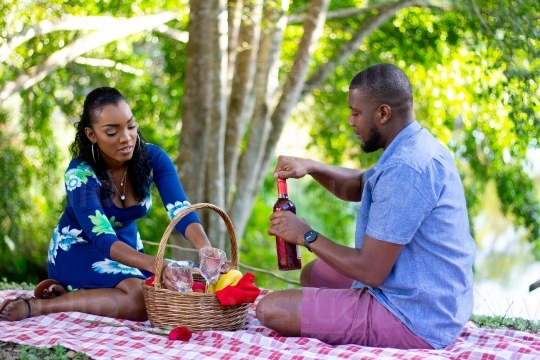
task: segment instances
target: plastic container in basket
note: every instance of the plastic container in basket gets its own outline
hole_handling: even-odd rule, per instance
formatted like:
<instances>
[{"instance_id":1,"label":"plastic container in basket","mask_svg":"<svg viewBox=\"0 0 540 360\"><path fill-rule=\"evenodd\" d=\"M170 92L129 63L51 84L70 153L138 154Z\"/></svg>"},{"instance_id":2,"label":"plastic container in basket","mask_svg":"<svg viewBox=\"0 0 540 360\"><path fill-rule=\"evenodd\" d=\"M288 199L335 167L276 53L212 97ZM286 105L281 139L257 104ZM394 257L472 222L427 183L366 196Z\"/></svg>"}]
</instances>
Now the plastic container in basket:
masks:
<instances>
[{"instance_id":1,"label":"plastic container in basket","mask_svg":"<svg viewBox=\"0 0 540 360\"><path fill-rule=\"evenodd\" d=\"M163 287L161 279L164 251L169 237L176 224L184 217L195 210L207 208L216 211L225 222L231 240L231 269L237 269L238 263L238 250L235 232L229 217L223 210L213 204L199 203L190 206L182 210L174 217L162 236L156 258L156 265L154 285L149 287L143 280L142 286L148 317L152 326L161 328L170 327L186 327L191 331L218 330L239 330L245 325L249 306L247 303L233 306L221 306L217 296L212 293L188 292L180 292L169 290ZM194 280L201 281L202 277L194 272Z\"/></svg>"}]
</instances>

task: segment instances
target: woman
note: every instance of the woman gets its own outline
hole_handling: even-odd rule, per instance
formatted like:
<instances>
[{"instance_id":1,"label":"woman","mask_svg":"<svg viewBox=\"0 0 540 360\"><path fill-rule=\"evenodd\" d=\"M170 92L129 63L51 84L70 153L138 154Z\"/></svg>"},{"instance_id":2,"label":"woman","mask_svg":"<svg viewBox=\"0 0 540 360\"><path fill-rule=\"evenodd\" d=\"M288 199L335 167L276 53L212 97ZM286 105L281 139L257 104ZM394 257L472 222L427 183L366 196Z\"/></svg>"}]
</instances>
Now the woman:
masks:
<instances>
[{"instance_id":1,"label":"woman","mask_svg":"<svg viewBox=\"0 0 540 360\"><path fill-rule=\"evenodd\" d=\"M143 321L147 318L141 282L155 270L156 257L145 254L135 221L148 213L151 206L151 182L155 183L171 220L181 209L190 205L179 182L175 168L168 156L157 146L146 143L139 132L129 105L118 90L107 87L94 89L86 96L83 111L71 149L73 157L65 174L65 184L67 195L67 206L53 234L48 251L48 270L50 279L43 282L35 289L36 298L7 299L0 307L0 319L13 321L45 314L68 311L76 311L104 316ZM211 245L196 214L191 212L175 226L197 249ZM162 270L165 286L173 289L166 261Z\"/></svg>"}]
</instances>

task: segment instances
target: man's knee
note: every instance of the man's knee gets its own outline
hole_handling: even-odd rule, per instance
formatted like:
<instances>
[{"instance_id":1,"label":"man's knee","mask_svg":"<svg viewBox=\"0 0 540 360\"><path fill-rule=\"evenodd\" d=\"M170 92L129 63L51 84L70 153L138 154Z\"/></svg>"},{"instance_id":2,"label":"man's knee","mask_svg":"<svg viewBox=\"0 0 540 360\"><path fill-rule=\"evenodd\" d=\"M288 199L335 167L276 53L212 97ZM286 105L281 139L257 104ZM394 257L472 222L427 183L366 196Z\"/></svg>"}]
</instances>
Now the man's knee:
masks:
<instances>
[{"instance_id":1,"label":"man's knee","mask_svg":"<svg viewBox=\"0 0 540 360\"><path fill-rule=\"evenodd\" d=\"M272 302L272 301L269 295L266 295L266 296L259 300L259 301L256 308L256 317L262 325L268 326L267 325L269 321L269 317L271 316L271 309L272 307L270 303Z\"/></svg>"},{"instance_id":2,"label":"man's knee","mask_svg":"<svg viewBox=\"0 0 540 360\"><path fill-rule=\"evenodd\" d=\"M314 260L313 260L305 265L303 267L301 271L300 278L300 282L302 287L313 287L311 278L314 265L317 260L318 259Z\"/></svg>"},{"instance_id":3,"label":"man's knee","mask_svg":"<svg viewBox=\"0 0 540 360\"><path fill-rule=\"evenodd\" d=\"M300 328L302 299L302 291L297 289L289 289L270 293L261 298L256 309L256 316L262 325L272 329L285 336L299 336L300 332Z\"/></svg>"}]
</instances>

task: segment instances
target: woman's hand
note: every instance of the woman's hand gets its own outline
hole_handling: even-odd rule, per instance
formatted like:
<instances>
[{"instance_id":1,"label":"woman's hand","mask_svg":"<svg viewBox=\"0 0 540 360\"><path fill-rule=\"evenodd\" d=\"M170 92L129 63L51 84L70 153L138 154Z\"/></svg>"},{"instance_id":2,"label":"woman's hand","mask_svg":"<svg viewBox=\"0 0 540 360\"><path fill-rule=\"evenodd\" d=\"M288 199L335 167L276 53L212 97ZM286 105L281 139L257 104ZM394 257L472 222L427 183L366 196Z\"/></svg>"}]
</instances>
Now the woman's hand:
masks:
<instances>
[{"instance_id":1,"label":"woman's hand","mask_svg":"<svg viewBox=\"0 0 540 360\"><path fill-rule=\"evenodd\" d=\"M170 290L174 290L173 277L172 270L168 267L169 261L163 260L161 276L162 285L166 288Z\"/></svg>"}]
</instances>

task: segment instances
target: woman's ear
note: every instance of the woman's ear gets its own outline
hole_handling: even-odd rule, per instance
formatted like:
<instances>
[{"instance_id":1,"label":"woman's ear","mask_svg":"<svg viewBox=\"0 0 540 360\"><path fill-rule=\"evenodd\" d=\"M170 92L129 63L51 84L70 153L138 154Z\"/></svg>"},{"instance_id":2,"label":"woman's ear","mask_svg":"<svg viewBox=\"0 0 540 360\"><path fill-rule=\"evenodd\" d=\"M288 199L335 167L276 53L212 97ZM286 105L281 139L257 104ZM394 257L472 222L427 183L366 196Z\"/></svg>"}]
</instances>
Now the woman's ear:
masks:
<instances>
[{"instance_id":1,"label":"woman's ear","mask_svg":"<svg viewBox=\"0 0 540 360\"><path fill-rule=\"evenodd\" d=\"M391 116L392 110L390 106L386 104L381 104L383 105L380 105L377 111L380 119L380 122L383 124L387 122L390 118Z\"/></svg>"},{"instance_id":2,"label":"woman's ear","mask_svg":"<svg viewBox=\"0 0 540 360\"><path fill-rule=\"evenodd\" d=\"M87 127L86 126L84 130L87 137L92 143L95 143L97 140L95 134L91 128Z\"/></svg>"}]
</instances>

